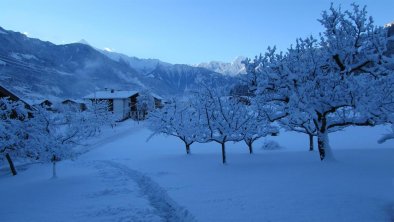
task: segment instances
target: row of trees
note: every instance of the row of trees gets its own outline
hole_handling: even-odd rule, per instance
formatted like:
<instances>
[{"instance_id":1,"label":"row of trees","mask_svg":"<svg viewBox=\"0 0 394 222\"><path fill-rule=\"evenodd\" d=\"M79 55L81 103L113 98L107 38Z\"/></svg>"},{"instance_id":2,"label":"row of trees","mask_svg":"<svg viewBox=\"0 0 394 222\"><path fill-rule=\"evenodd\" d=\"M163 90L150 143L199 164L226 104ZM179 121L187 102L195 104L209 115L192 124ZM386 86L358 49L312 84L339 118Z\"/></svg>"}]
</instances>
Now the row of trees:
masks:
<instances>
[{"instance_id":1,"label":"row of trees","mask_svg":"<svg viewBox=\"0 0 394 222\"><path fill-rule=\"evenodd\" d=\"M333 159L328 138L329 133L337 131L349 126L374 126L380 124L393 123L394 99L394 74L392 69L393 59L387 52L387 29L375 26L371 17L367 17L367 10L353 3L352 10L343 10L332 5L328 11L323 11L320 21L325 30L318 38L312 37L300 38L285 52L277 52L275 48L268 48L266 53L244 61L247 73L243 80L246 91L243 97L232 97L225 93L204 89L184 102L174 101L169 105L151 116L154 133L163 133L180 138L185 143L187 154L193 142L206 142L213 141L222 145L223 164L225 161L225 142L245 140L252 152L252 142L259 138L276 132L279 125L286 129L307 134L310 141L310 149L313 150L313 137L317 137L320 160ZM381 141L392 138L394 134L387 134Z\"/></svg>"},{"instance_id":2,"label":"row of trees","mask_svg":"<svg viewBox=\"0 0 394 222\"><path fill-rule=\"evenodd\" d=\"M259 113L250 105L244 104L249 100L244 100L240 97L226 96L226 92L206 88L181 101L174 99L163 107L150 114L149 121L150 127L154 133L152 136L156 134L162 133L176 137L183 141L186 149L186 153L189 154L191 145L196 142L200 143L215 142L220 144L222 153L222 162L226 164L226 143L231 141L234 142L244 141L248 148L250 153L253 153L253 143L258 139L270 135L276 135L278 132L278 127L273 124L266 115Z\"/></svg>"},{"instance_id":3,"label":"row of trees","mask_svg":"<svg viewBox=\"0 0 394 222\"><path fill-rule=\"evenodd\" d=\"M29 160L53 163L53 176L56 177L56 163L63 159L73 158L75 155L74 147L83 143L86 138L91 137L98 134L102 126L113 122L112 117L108 111L107 104L98 102L90 105L87 110L83 111L73 109L67 106L58 107L56 111L52 111L46 107L38 106L33 109L27 109L23 103L19 101L13 101L7 98L0 98L0 118L2 123L0 126L0 157L2 161L7 160L13 175L17 174L12 160Z\"/></svg>"}]
</instances>

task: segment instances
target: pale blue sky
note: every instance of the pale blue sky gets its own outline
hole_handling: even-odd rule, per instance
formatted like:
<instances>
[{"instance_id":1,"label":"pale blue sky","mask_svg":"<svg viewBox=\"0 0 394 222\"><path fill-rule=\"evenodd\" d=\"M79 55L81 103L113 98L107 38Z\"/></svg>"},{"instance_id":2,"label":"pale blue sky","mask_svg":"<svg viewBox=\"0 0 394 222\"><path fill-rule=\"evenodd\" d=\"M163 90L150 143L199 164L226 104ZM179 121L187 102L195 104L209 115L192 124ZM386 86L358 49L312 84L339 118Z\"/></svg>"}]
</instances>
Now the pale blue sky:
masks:
<instances>
[{"instance_id":1,"label":"pale blue sky","mask_svg":"<svg viewBox=\"0 0 394 222\"><path fill-rule=\"evenodd\" d=\"M0 26L6 29L28 33L28 36L38 38L58 44L75 42L84 39L94 46L100 48L109 48L128 55L144 58L157 58L168 62L193 64L212 60L231 61L238 55L251 57L265 50L269 45L277 45L279 49L286 49L298 37L304 37L311 34L317 35L321 30L321 26L317 21L322 10L329 9L331 0L233 0L222 1L216 0L0 0ZM370 15L374 17L376 24L383 25L394 20L394 0L364 0L356 2L362 5L366 5ZM332 1L347 8L355 0Z\"/></svg>"}]
</instances>

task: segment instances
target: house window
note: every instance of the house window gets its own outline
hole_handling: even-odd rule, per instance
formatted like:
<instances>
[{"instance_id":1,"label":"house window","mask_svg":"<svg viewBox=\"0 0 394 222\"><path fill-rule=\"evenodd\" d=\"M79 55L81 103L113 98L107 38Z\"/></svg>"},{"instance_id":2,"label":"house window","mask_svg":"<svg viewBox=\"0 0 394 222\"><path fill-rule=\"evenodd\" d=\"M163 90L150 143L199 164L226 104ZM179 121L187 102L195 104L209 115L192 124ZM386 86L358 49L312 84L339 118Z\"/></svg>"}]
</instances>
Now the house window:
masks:
<instances>
[{"instance_id":1,"label":"house window","mask_svg":"<svg viewBox=\"0 0 394 222\"><path fill-rule=\"evenodd\" d=\"M108 102L108 110L112 112L113 112L114 109L113 104L113 99L109 99Z\"/></svg>"}]
</instances>

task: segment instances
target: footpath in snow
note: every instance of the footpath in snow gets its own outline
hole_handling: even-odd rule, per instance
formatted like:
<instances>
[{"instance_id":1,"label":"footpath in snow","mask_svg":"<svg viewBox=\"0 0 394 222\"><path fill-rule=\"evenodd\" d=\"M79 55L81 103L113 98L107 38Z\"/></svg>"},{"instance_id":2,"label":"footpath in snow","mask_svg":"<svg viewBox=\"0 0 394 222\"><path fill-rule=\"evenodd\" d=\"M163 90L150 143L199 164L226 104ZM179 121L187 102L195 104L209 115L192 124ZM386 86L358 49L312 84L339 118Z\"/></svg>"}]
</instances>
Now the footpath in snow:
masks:
<instances>
[{"instance_id":1,"label":"footpath in snow","mask_svg":"<svg viewBox=\"0 0 394 222\"><path fill-rule=\"evenodd\" d=\"M142 173L131 169L124 165L110 160L85 160L83 155L75 161L65 161L58 164L59 178L50 179L50 165L41 165L37 164L29 166L24 170L16 177L7 176L3 169L0 183L3 193L0 208L1 221L35 221L39 222L46 221L169 221L177 222L182 221L195 221L194 217L185 209L181 207L167 195L166 191L151 179ZM84 148L84 152L97 148L138 130L139 126L119 128L113 135L104 137L95 141L89 146Z\"/></svg>"}]
</instances>

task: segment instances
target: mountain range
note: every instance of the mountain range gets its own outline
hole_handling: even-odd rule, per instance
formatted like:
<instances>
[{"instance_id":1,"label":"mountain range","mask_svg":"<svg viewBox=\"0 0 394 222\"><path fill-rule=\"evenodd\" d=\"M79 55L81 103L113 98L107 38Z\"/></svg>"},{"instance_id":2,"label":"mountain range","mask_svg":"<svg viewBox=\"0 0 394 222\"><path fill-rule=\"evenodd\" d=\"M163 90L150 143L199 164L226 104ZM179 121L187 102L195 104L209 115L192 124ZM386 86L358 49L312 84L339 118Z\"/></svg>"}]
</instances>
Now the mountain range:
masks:
<instances>
[{"instance_id":1,"label":"mountain range","mask_svg":"<svg viewBox=\"0 0 394 222\"><path fill-rule=\"evenodd\" d=\"M119 90L133 90L148 89L157 94L165 96L181 95L198 88L201 83L210 86L215 86L233 82L237 79L233 77L236 73L225 72L226 76L218 72L221 70L202 66L194 66L179 64L171 64L155 59L142 59L104 50L100 50L91 46L84 40L78 43L58 45L45 41L28 37L22 33L6 30L0 27L0 84L24 98L33 99L81 98L89 93L106 88L111 88Z\"/></svg>"}]
</instances>

